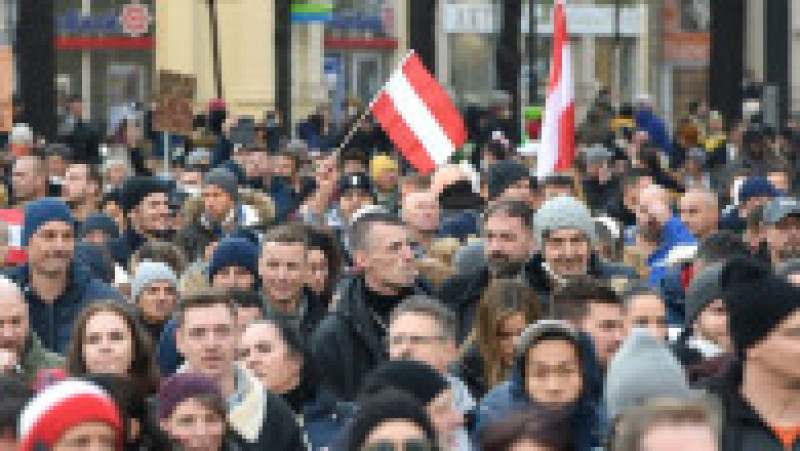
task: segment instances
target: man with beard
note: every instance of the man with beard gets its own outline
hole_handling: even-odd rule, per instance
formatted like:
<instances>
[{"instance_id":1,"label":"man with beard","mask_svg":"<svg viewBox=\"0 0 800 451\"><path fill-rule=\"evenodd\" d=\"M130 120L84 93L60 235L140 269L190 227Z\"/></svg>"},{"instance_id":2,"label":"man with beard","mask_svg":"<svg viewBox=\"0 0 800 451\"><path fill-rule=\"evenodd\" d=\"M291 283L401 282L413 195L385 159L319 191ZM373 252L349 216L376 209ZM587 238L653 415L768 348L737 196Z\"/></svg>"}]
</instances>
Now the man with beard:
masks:
<instances>
[{"instance_id":1,"label":"man with beard","mask_svg":"<svg viewBox=\"0 0 800 451\"><path fill-rule=\"evenodd\" d=\"M800 258L800 202L793 198L778 198L767 203L764 207L763 214L764 224L763 231L769 254L771 264L774 268L786 261Z\"/></svg>"},{"instance_id":2,"label":"man with beard","mask_svg":"<svg viewBox=\"0 0 800 451\"><path fill-rule=\"evenodd\" d=\"M101 193L100 187L102 182L101 177L96 167L86 163L72 163L67 167L64 178L63 197L70 206L77 221L82 222L91 214L99 210L99 197Z\"/></svg>"},{"instance_id":3,"label":"man with beard","mask_svg":"<svg viewBox=\"0 0 800 451\"><path fill-rule=\"evenodd\" d=\"M488 265L473 274L458 274L445 281L441 290L441 298L458 316L458 341L462 341L472 329L473 317L481 297L493 278L521 276L527 278L523 272L524 263L533 256L534 246L532 237L533 213L525 202L518 200L500 200L489 203L483 217L483 251Z\"/></svg>"},{"instance_id":4,"label":"man with beard","mask_svg":"<svg viewBox=\"0 0 800 451\"><path fill-rule=\"evenodd\" d=\"M352 400L358 392L364 375L386 358L386 341L391 311L406 298L414 294L428 294L429 290L424 281L418 278L411 237L404 223L393 214L382 212L374 212L361 215L351 226L350 242L357 272L343 279L331 303L332 309L318 327L312 339L313 357L320 368L324 368L324 382L333 393L343 400Z\"/></svg>"},{"instance_id":5,"label":"man with beard","mask_svg":"<svg viewBox=\"0 0 800 451\"><path fill-rule=\"evenodd\" d=\"M7 278L0 276L0 375L15 373L20 374L30 383L40 369L60 368L64 366L64 358L57 354L44 349L38 336L30 328L30 320L24 295L18 286Z\"/></svg>"},{"instance_id":6,"label":"man with beard","mask_svg":"<svg viewBox=\"0 0 800 451\"><path fill-rule=\"evenodd\" d=\"M74 259L75 235L75 225L71 212L64 201L52 198L43 198L26 204L22 237L22 244L28 248L28 263L12 268L7 276L23 289L29 308L30 318L33 329L41 339L45 348L55 352L64 352L69 342L72 326L80 311L88 304L95 301L120 299L119 293L91 276L89 270Z\"/></svg>"},{"instance_id":7,"label":"man with beard","mask_svg":"<svg viewBox=\"0 0 800 451\"><path fill-rule=\"evenodd\" d=\"M168 184L164 181L154 177L135 177L128 180L122 188L121 199L121 207L127 219L125 229L119 239L111 243L111 251L115 261L124 267L128 266L130 257L141 245L150 240L162 240L169 241L172 234L168 195L170 191Z\"/></svg>"},{"instance_id":8,"label":"man with beard","mask_svg":"<svg viewBox=\"0 0 800 451\"><path fill-rule=\"evenodd\" d=\"M657 185L651 185L642 192L636 209L638 232L638 239L636 245L645 257L648 269L648 282L652 288L661 290L662 286L662 280L668 272L667 261L674 250L682 246L695 246L697 242L678 216L674 215L671 209L669 193L663 188Z\"/></svg>"}]
</instances>

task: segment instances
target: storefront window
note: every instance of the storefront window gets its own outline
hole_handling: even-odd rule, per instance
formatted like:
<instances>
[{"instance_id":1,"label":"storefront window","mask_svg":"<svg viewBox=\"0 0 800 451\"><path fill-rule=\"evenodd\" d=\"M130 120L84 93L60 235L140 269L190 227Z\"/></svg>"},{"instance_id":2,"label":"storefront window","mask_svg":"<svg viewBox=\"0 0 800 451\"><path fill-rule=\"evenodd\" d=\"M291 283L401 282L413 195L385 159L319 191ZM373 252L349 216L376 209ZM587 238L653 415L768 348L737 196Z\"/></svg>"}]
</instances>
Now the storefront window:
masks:
<instances>
[{"instance_id":1,"label":"storefront window","mask_svg":"<svg viewBox=\"0 0 800 451\"><path fill-rule=\"evenodd\" d=\"M154 27L152 21L155 14L152 0L107 0L90 2L87 9L84 0L59 0L56 4L56 84L59 113L63 118L65 102L69 96L78 95L84 99L85 111L90 120L106 124L106 133L113 134L121 119L135 108L140 109L150 98L152 74L154 63Z\"/></svg>"}]
</instances>

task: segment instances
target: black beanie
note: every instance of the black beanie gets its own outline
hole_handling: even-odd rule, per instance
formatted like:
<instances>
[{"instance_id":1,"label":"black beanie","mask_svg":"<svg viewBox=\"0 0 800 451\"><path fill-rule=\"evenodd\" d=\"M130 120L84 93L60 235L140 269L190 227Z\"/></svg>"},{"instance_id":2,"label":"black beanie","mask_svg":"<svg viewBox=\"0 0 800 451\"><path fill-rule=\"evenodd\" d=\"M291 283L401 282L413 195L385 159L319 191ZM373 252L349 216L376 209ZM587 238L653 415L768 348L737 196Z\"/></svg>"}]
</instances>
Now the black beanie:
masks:
<instances>
[{"instance_id":1,"label":"black beanie","mask_svg":"<svg viewBox=\"0 0 800 451\"><path fill-rule=\"evenodd\" d=\"M729 312L729 327L734 347L740 355L766 337L776 326L800 307L800 289L772 273L769 267L752 259L736 258L725 265L720 278Z\"/></svg>"},{"instance_id":2,"label":"black beanie","mask_svg":"<svg viewBox=\"0 0 800 451\"><path fill-rule=\"evenodd\" d=\"M366 398L361 402L358 410L343 432L343 445L340 449L344 451L357 451L363 448L367 438L374 429L386 421L397 420L407 420L419 426L424 432L428 441L434 446L435 442L435 433L432 425L424 408L404 393L396 390L388 389Z\"/></svg>"},{"instance_id":3,"label":"black beanie","mask_svg":"<svg viewBox=\"0 0 800 451\"><path fill-rule=\"evenodd\" d=\"M394 388L412 395L425 406L437 396L449 387L447 380L432 368L426 364L410 360L393 360L382 363L366 376L362 386L361 393L367 396L377 393L387 388Z\"/></svg>"},{"instance_id":4,"label":"black beanie","mask_svg":"<svg viewBox=\"0 0 800 451\"><path fill-rule=\"evenodd\" d=\"M493 200L499 196L509 187L520 180L525 179L530 177L529 169L522 163L512 160L502 160L490 166L487 172L487 179L488 199Z\"/></svg>"},{"instance_id":5,"label":"black beanie","mask_svg":"<svg viewBox=\"0 0 800 451\"><path fill-rule=\"evenodd\" d=\"M165 181L156 177L139 176L131 178L124 183L121 196L121 207L126 215L135 208L149 195L155 193L164 193L168 195L170 191L169 184Z\"/></svg>"}]
</instances>

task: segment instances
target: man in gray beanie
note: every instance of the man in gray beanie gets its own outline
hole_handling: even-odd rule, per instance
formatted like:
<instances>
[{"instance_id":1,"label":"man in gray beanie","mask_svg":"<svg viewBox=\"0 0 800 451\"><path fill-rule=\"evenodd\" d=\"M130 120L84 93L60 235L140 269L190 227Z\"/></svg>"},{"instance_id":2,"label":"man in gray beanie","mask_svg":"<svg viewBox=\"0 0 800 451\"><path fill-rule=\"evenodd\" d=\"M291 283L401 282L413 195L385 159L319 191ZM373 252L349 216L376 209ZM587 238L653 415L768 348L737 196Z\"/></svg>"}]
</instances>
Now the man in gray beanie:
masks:
<instances>
[{"instance_id":1,"label":"man in gray beanie","mask_svg":"<svg viewBox=\"0 0 800 451\"><path fill-rule=\"evenodd\" d=\"M131 302L135 304L137 314L141 323L150 334L154 342L158 341L167 319L170 317L178 301L178 278L171 268L162 262L144 261L135 268L131 288Z\"/></svg>"},{"instance_id":2,"label":"man in gray beanie","mask_svg":"<svg viewBox=\"0 0 800 451\"><path fill-rule=\"evenodd\" d=\"M565 278L587 275L603 280L616 289L620 289L636 276L633 269L624 265L604 261L593 251L597 243L596 230L589 210L583 203L573 197L559 196L549 200L539 209L534 218L534 239L539 251L527 265L533 278L533 286L545 300L556 287L560 286Z\"/></svg>"}]
</instances>

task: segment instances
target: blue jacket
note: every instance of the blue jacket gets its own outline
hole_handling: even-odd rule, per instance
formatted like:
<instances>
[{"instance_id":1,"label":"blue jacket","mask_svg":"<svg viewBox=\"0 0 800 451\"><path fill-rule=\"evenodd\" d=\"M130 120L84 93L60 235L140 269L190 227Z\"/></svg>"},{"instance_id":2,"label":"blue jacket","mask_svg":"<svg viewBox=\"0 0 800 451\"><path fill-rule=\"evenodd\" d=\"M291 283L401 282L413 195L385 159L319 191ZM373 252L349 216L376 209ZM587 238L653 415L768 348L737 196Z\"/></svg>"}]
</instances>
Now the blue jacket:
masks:
<instances>
[{"instance_id":1,"label":"blue jacket","mask_svg":"<svg viewBox=\"0 0 800 451\"><path fill-rule=\"evenodd\" d=\"M583 378L583 390L578 400L565 408L573 423L573 433L578 451L590 451L602 444L602 410L600 406L602 395L602 380L599 367L591 340L586 334L581 334L580 350ZM526 392L523 374L524 358L520 358L516 362L510 379L492 390L482 399L477 410L474 443L479 443L483 427L491 421L504 418L516 412L547 409L529 398Z\"/></svg>"},{"instance_id":2,"label":"blue jacket","mask_svg":"<svg viewBox=\"0 0 800 451\"><path fill-rule=\"evenodd\" d=\"M696 245L697 241L682 222L677 216L673 216L663 227L662 239L655 251L648 257L647 262L649 270L648 283L652 288L661 289L662 283L662 279L666 276L668 268L666 265L666 260L672 250L680 245Z\"/></svg>"},{"instance_id":3,"label":"blue jacket","mask_svg":"<svg viewBox=\"0 0 800 451\"><path fill-rule=\"evenodd\" d=\"M29 307L30 324L46 349L63 355L67 349L69 343L73 324L84 307L96 301L124 301L119 293L112 287L91 276L89 270L82 264L73 262L70 272L70 280L64 293L53 302L43 302L30 287L29 270L27 263L11 269L5 275L19 285L23 291Z\"/></svg>"},{"instance_id":4,"label":"blue jacket","mask_svg":"<svg viewBox=\"0 0 800 451\"><path fill-rule=\"evenodd\" d=\"M355 412L355 407L352 403L340 402L331 394L323 389L319 389L315 397L302 407L302 422L301 426L313 451L320 451L332 448L338 441L342 430Z\"/></svg>"},{"instance_id":5,"label":"blue jacket","mask_svg":"<svg viewBox=\"0 0 800 451\"><path fill-rule=\"evenodd\" d=\"M183 359L177 350L176 338L175 336L178 326L177 322L174 318L170 318L165 324L160 337L156 346L156 352L157 362L163 376L167 377L174 374L183 362Z\"/></svg>"},{"instance_id":6,"label":"blue jacket","mask_svg":"<svg viewBox=\"0 0 800 451\"><path fill-rule=\"evenodd\" d=\"M651 110L641 110L636 113L635 119L638 128L642 130L647 131L651 142L658 147L670 157L673 150L669 132L665 122L661 119Z\"/></svg>"}]
</instances>

